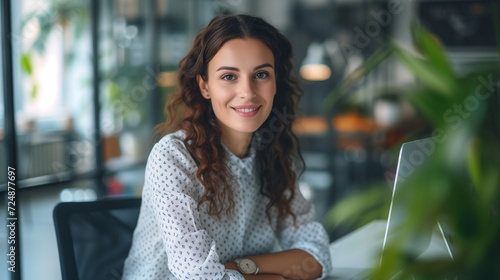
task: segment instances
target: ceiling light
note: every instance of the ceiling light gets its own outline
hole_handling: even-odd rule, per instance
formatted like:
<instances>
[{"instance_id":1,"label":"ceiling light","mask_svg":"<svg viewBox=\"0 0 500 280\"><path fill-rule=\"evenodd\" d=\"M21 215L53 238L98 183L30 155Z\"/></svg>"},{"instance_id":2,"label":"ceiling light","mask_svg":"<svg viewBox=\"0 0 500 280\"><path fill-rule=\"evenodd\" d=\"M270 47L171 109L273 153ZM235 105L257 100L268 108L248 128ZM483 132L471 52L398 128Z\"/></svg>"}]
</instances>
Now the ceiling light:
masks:
<instances>
[{"instance_id":1,"label":"ceiling light","mask_svg":"<svg viewBox=\"0 0 500 280\"><path fill-rule=\"evenodd\" d=\"M309 45L306 56L303 61L302 65L300 69L300 74L304 79L312 81L321 81L329 79L331 76L331 70L327 63L327 55L323 45L317 42L313 42Z\"/></svg>"}]
</instances>

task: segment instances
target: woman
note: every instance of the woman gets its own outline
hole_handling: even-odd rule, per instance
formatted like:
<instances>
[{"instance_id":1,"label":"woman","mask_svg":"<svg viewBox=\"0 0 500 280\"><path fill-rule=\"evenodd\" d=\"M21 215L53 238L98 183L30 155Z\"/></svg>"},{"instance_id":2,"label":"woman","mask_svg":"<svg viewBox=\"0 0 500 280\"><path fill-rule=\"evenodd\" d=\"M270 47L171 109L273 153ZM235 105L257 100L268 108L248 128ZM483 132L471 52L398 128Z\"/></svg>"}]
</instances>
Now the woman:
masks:
<instances>
[{"instance_id":1,"label":"woman","mask_svg":"<svg viewBox=\"0 0 500 280\"><path fill-rule=\"evenodd\" d=\"M326 277L331 269L327 235L321 224L314 222L314 211L297 189L297 176L293 166L293 159L301 159L297 139L291 129L296 105L301 93L291 75L291 44L275 28L259 18L244 15L216 16L196 37L189 53L179 64L179 89L167 102L168 122L159 128L160 133L167 134L156 143L148 159L141 211L130 252L125 264L123 279L286 279L313 279ZM283 251L272 253L277 238Z\"/></svg>"}]
</instances>

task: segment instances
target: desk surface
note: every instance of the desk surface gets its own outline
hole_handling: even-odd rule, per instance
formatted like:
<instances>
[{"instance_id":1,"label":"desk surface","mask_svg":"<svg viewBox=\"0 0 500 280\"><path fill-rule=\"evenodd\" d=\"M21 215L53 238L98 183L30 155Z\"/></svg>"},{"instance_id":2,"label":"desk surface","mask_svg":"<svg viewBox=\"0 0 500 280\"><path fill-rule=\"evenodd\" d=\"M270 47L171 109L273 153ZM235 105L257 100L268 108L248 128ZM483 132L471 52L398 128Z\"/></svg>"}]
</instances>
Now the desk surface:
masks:
<instances>
[{"instance_id":1,"label":"desk surface","mask_svg":"<svg viewBox=\"0 0 500 280\"><path fill-rule=\"evenodd\" d=\"M338 239L330 244L330 250L332 258L332 265L334 272L336 268L373 268L378 264L379 256L382 249L384 235L385 233L386 221L382 220L377 220L371 222L360 228Z\"/></svg>"},{"instance_id":2,"label":"desk surface","mask_svg":"<svg viewBox=\"0 0 500 280\"><path fill-rule=\"evenodd\" d=\"M364 270L376 267L380 261L380 253L382 249L386 226L386 220L375 220L344 236L335 241L330 244L330 250L332 258L332 279L345 279L352 275ZM439 232L436 227L436 231L433 233L429 247L418 257L423 259L444 258L448 257L446 246Z\"/></svg>"}]
</instances>

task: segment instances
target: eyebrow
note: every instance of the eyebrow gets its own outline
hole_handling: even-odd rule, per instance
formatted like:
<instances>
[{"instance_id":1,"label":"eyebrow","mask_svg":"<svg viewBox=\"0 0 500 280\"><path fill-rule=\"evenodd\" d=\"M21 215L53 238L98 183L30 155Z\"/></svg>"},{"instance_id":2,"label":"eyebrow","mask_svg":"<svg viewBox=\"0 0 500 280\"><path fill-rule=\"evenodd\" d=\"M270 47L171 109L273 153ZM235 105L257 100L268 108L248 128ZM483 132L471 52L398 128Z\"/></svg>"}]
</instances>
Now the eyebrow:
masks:
<instances>
[{"instance_id":1,"label":"eyebrow","mask_svg":"<svg viewBox=\"0 0 500 280\"><path fill-rule=\"evenodd\" d=\"M223 70L240 71L239 69L235 67L226 66L222 66L216 70L216 72L219 71ZM272 65L268 63L267 63L255 67L254 70L257 70L262 68L269 67L273 69L274 69Z\"/></svg>"}]
</instances>

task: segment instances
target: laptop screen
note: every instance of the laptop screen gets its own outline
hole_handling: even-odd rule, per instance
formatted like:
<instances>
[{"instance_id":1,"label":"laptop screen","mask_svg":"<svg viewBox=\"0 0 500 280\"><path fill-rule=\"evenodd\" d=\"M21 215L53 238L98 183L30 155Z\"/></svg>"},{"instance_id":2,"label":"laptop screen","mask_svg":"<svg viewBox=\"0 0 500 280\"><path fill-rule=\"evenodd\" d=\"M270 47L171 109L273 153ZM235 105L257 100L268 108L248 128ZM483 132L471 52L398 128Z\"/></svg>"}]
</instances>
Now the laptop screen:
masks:
<instances>
[{"instance_id":1,"label":"laptop screen","mask_svg":"<svg viewBox=\"0 0 500 280\"><path fill-rule=\"evenodd\" d=\"M391 202L383 244L383 251L391 250L391 246L399 248L397 250L401 252L401 248L409 259L418 258L429 246L433 232L432 227L425 227L415 228L415 224L423 222L434 223L435 227L439 229L449 254L452 257L450 246L446 239L445 227L443 227L436 221L425 221L426 217L421 214L422 210L427 205L417 205L412 198L413 197L429 195L425 193L431 189L425 184L434 178L422 178L423 174L429 174L427 171L431 168L435 173L440 171L435 165L435 159L439 146L433 138L427 138L405 143L404 143L400 150L397 169L394 184ZM417 223L415 223L415 219L422 219ZM382 254L381 265L384 260Z\"/></svg>"}]
</instances>

